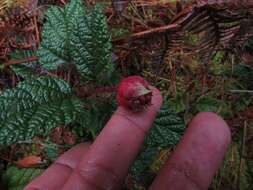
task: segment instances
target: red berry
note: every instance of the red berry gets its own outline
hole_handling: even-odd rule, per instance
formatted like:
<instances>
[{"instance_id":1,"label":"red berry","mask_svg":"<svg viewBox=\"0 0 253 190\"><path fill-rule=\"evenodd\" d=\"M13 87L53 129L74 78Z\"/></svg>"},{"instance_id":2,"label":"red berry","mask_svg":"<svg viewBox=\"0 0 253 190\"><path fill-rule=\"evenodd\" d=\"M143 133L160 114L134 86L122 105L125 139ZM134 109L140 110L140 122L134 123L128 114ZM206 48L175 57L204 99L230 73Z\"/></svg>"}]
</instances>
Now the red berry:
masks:
<instances>
[{"instance_id":1,"label":"red berry","mask_svg":"<svg viewBox=\"0 0 253 190\"><path fill-rule=\"evenodd\" d=\"M152 92L149 87L150 87L149 83L146 80L139 76L131 76L126 78L121 81L118 87L117 94L117 101L119 105L125 108L135 112L139 112L144 110L146 108L151 105L152 93Z\"/></svg>"}]
</instances>

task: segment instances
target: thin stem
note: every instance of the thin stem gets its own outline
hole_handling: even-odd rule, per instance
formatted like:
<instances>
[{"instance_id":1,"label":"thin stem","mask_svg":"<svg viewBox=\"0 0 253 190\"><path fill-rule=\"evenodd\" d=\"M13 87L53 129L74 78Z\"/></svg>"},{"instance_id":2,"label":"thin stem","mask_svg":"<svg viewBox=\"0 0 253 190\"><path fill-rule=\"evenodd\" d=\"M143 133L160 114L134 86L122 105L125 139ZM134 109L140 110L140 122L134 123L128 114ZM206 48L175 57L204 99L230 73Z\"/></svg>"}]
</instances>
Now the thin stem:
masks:
<instances>
[{"instance_id":1,"label":"thin stem","mask_svg":"<svg viewBox=\"0 0 253 190\"><path fill-rule=\"evenodd\" d=\"M38 57L34 56L26 58L25 59L17 60L11 60L3 64L6 66L13 65L15 65L29 62L38 61Z\"/></svg>"},{"instance_id":2,"label":"thin stem","mask_svg":"<svg viewBox=\"0 0 253 190\"><path fill-rule=\"evenodd\" d=\"M229 92L234 93L253 93L253 91L251 90L229 90Z\"/></svg>"},{"instance_id":3,"label":"thin stem","mask_svg":"<svg viewBox=\"0 0 253 190\"><path fill-rule=\"evenodd\" d=\"M135 39L148 36L153 34L160 33L170 30L176 29L179 26L176 24L172 24L168 25L160 27L154 28L144 31L136 33L135 32L132 36L131 34L131 38Z\"/></svg>"},{"instance_id":4,"label":"thin stem","mask_svg":"<svg viewBox=\"0 0 253 190\"><path fill-rule=\"evenodd\" d=\"M243 129L242 140L241 144L240 157L239 165L237 181L237 189L240 189L241 183L241 174L243 167L243 157L245 150L245 145L247 133L247 121L244 121L244 125Z\"/></svg>"}]
</instances>

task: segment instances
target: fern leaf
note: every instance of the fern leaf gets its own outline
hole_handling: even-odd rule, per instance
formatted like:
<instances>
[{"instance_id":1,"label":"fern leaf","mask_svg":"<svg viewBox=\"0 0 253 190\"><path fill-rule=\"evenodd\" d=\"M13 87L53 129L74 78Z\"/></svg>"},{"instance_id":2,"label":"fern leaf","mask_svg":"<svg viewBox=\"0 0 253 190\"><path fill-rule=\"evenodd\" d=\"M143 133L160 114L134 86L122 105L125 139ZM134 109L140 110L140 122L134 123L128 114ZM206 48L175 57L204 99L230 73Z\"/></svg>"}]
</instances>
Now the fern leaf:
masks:
<instances>
[{"instance_id":1,"label":"fern leaf","mask_svg":"<svg viewBox=\"0 0 253 190\"><path fill-rule=\"evenodd\" d=\"M107 28L106 19L102 12L101 6L95 6L91 11L87 11L81 0L72 0L65 8L53 7L48 10L47 15L47 21L44 26L43 34L42 35L43 39L38 54L39 55L41 64L47 69L54 70L60 65L65 64L74 63L82 76L87 79L96 79L103 80L105 75L106 77L110 75L114 68L111 62L111 48L112 50L111 38Z\"/></svg>"},{"instance_id":2,"label":"fern leaf","mask_svg":"<svg viewBox=\"0 0 253 190\"><path fill-rule=\"evenodd\" d=\"M38 51L38 55L40 59L41 64L46 68L52 70L57 68L61 64L68 64L71 60L69 52L70 46L70 36L73 29L73 25L78 16L83 14L84 9L80 0L74 0L63 9L59 7L54 6L50 8L47 12L46 16L48 21L44 24L44 28L42 34L42 41L40 47Z\"/></svg>"},{"instance_id":3,"label":"fern leaf","mask_svg":"<svg viewBox=\"0 0 253 190\"><path fill-rule=\"evenodd\" d=\"M214 98L207 96L202 96L204 97L200 97L197 101L196 106L196 110L199 112L217 112L219 108L220 107L222 102L221 102L218 100Z\"/></svg>"},{"instance_id":4,"label":"fern leaf","mask_svg":"<svg viewBox=\"0 0 253 190\"><path fill-rule=\"evenodd\" d=\"M108 28L106 23L106 19L102 12L102 8L99 6L95 6L95 8L89 13L87 17L83 17L78 24L78 25L74 31L72 37L72 47L73 45L72 53L74 61L81 72L86 73L92 78L94 77L94 74L101 74L95 78L99 79L104 73L104 71L109 73L113 71L113 66L111 63L111 51L112 47L110 34L108 32Z\"/></svg>"},{"instance_id":5,"label":"fern leaf","mask_svg":"<svg viewBox=\"0 0 253 190\"><path fill-rule=\"evenodd\" d=\"M31 181L36 177L42 173L44 171L41 169L30 168L28 169L20 169L16 167L12 166L10 167L9 167L3 177L3 181L6 185L7 184L9 190L21 190Z\"/></svg>"},{"instance_id":6,"label":"fern leaf","mask_svg":"<svg viewBox=\"0 0 253 190\"><path fill-rule=\"evenodd\" d=\"M12 65L11 67L12 69L16 74L17 75L21 76L23 78L30 78L34 76L35 75L34 70L35 69L31 69L33 68L27 66L23 64L19 64L21 65Z\"/></svg>"},{"instance_id":7,"label":"fern leaf","mask_svg":"<svg viewBox=\"0 0 253 190\"><path fill-rule=\"evenodd\" d=\"M145 145L142 150L139 154L136 160L133 165L130 169L130 175L138 182L145 183L145 186L149 184L154 176L149 170L150 166L159 155L160 148L168 148L171 144L172 146L176 145L179 141L185 129L185 125L183 119L178 116L174 111L170 109L167 103L163 105L163 106L157 116L153 127L147 137L145 141Z\"/></svg>"},{"instance_id":8,"label":"fern leaf","mask_svg":"<svg viewBox=\"0 0 253 190\"><path fill-rule=\"evenodd\" d=\"M147 148L141 152L138 156L136 160L130 169L130 173L132 177L139 181L144 181L145 177L147 177L147 171L155 159L159 154L159 150L156 148Z\"/></svg>"},{"instance_id":9,"label":"fern leaf","mask_svg":"<svg viewBox=\"0 0 253 190\"><path fill-rule=\"evenodd\" d=\"M36 135L46 135L53 128L60 124L66 124L79 119L79 115L83 113L82 103L77 98L72 95L71 89L65 81L51 77L41 77L36 79L27 79L26 81L22 82L14 89L5 91L0 97L0 144L11 144L19 141L32 139L31 138Z\"/></svg>"},{"instance_id":10,"label":"fern leaf","mask_svg":"<svg viewBox=\"0 0 253 190\"><path fill-rule=\"evenodd\" d=\"M154 123L154 127L151 130L146 140L146 145L150 147L166 147L170 145L176 145L179 141L185 129L185 125L183 120L173 111L167 106L169 105L164 105L161 109Z\"/></svg>"},{"instance_id":11,"label":"fern leaf","mask_svg":"<svg viewBox=\"0 0 253 190\"><path fill-rule=\"evenodd\" d=\"M24 78L30 78L36 75L35 69L37 65L38 67L38 62L36 61L33 62L20 64L10 66L13 71L18 75ZM30 50L17 50L11 54L11 58L14 59L18 60L21 59L25 59L29 57L36 56L35 52Z\"/></svg>"}]
</instances>

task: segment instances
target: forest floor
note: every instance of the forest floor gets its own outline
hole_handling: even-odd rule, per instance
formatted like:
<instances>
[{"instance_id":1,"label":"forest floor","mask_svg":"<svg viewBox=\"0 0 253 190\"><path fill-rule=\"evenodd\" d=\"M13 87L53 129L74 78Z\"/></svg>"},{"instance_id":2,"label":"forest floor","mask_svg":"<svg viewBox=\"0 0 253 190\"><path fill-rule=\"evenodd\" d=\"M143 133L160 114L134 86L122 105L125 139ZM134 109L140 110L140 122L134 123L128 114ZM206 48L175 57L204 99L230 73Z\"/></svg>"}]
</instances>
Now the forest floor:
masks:
<instances>
[{"instance_id":1,"label":"forest floor","mask_svg":"<svg viewBox=\"0 0 253 190\"><path fill-rule=\"evenodd\" d=\"M196 113L204 111L216 112L226 120L231 130L233 140L230 146L224 162L222 166L213 180L210 190L253 190L253 104L252 100L253 86L253 56L247 51L239 54L219 48L214 51L213 46L203 48L202 40L216 41L222 34L215 30L215 35L211 37L208 28L215 28L209 20L215 12L221 10L219 6L205 4L197 5L204 7L202 12L196 12L206 18L205 23L196 16L190 20L184 20L196 5L195 1L184 1L180 2L167 0L156 1L152 0L124 1L104 1L86 0L87 5L91 6L97 3L102 4L112 38L113 49L112 58L120 77L132 75L140 75L147 79L150 83L160 89L171 110L173 117L179 118L186 125ZM21 189L30 181L42 172L61 154L79 142L94 140L114 109L116 105L106 102L112 100L105 95L100 96L96 97L104 105L104 109L100 110L96 107L93 111L97 117L103 116L102 121L95 130L89 130L85 131L81 128L76 129L73 125L59 126L51 130L47 137L37 136L31 140L6 146L0 145L0 173L2 177L2 182L8 190ZM0 96L5 90L15 88L24 78L18 65L28 64L39 59L34 54L23 57L16 53L17 50L36 50L43 39L41 34L45 20L44 16L47 9L52 5L64 7L67 1L62 0L20 1L10 1L0 4L0 23L6 24L0 25ZM174 150L175 144L171 143L170 147L158 146L153 160L146 161L145 155L150 157L151 152L146 152L137 159L142 160L134 165L134 169L130 172L125 185L126 189L145 190L164 162ZM74 78L72 70L65 72L59 69L52 74L69 81L72 85L79 77ZM27 3L29 10L36 10L35 14L23 14L22 10L4 12L3 7L9 6L10 10L14 7L21 7ZM22 35L25 30L30 34L26 43L17 43L18 39L14 36L18 33ZM240 11L224 5L219 5L230 14L239 15ZM183 32L179 32L178 26L181 20L186 25ZM98 85L90 83L87 88ZM22 28L23 33L18 31L17 27ZM148 176L144 176L142 172L148 172ZM248 18L253 20L253 14ZM9 27L6 23L12 23ZM99 89L93 93L99 93ZM180 43L183 39L185 44Z\"/></svg>"}]
</instances>

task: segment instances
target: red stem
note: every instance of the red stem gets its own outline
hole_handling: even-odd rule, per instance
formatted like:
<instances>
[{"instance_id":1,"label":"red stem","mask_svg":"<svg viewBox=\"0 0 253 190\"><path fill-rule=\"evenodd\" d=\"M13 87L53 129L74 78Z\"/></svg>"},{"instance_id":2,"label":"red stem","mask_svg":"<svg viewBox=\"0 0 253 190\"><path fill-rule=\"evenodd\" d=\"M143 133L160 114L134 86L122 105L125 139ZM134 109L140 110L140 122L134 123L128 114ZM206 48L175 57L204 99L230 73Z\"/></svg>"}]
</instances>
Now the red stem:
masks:
<instances>
[{"instance_id":1,"label":"red stem","mask_svg":"<svg viewBox=\"0 0 253 190\"><path fill-rule=\"evenodd\" d=\"M7 66L11 65L15 65L29 62L38 61L38 57L34 56L26 58L25 59L17 60L11 60L5 63L3 64Z\"/></svg>"}]
</instances>

